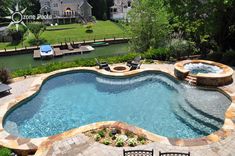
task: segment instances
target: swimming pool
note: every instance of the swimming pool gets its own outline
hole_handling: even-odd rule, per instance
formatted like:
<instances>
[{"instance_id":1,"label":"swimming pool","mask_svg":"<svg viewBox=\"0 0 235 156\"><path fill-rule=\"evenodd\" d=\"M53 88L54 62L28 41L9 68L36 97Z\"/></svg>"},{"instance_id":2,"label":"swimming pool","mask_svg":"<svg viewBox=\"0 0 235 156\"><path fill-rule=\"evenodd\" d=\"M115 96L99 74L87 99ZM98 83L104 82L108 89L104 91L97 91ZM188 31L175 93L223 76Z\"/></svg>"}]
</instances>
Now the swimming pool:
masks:
<instances>
[{"instance_id":1,"label":"swimming pool","mask_svg":"<svg viewBox=\"0 0 235 156\"><path fill-rule=\"evenodd\" d=\"M4 129L10 133L19 137L34 138L54 135L81 126L96 122L105 121L120 121L140 127L156 134L172 138L195 138L211 134L222 127L224 119L224 114L231 102L225 95L217 91L204 90L183 84L162 73L150 72L143 73L136 76L119 78L107 77L91 72L85 71L79 71L81 72L71 73L54 77L45 82L40 91L36 96L24 102L19 106L10 112L4 119Z\"/></svg>"}]
</instances>

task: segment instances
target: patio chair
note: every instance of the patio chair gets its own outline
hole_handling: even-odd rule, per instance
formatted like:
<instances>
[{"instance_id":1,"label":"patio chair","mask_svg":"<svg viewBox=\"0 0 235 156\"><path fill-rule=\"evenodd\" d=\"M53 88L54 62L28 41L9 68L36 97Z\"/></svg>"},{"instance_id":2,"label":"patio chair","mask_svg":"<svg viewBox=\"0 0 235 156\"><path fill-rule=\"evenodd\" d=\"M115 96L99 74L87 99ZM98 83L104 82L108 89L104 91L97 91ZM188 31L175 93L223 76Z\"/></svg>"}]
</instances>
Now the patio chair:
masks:
<instances>
[{"instance_id":1,"label":"patio chair","mask_svg":"<svg viewBox=\"0 0 235 156\"><path fill-rule=\"evenodd\" d=\"M110 71L111 70L107 62L98 62L100 61L96 58L95 57L96 63L99 67L101 69L105 69L106 71Z\"/></svg>"},{"instance_id":2,"label":"patio chair","mask_svg":"<svg viewBox=\"0 0 235 156\"><path fill-rule=\"evenodd\" d=\"M142 64L141 60L141 56L136 56L138 57L135 57L133 61L129 61L127 62L127 66L131 67L130 68L130 70L134 70L139 69Z\"/></svg>"},{"instance_id":3,"label":"patio chair","mask_svg":"<svg viewBox=\"0 0 235 156\"><path fill-rule=\"evenodd\" d=\"M154 152L153 149L151 150L131 150L127 151L123 150L123 156L154 156Z\"/></svg>"},{"instance_id":4,"label":"patio chair","mask_svg":"<svg viewBox=\"0 0 235 156\"><path fill-rule=\"evenodd\" d=\"M9 86L5 84L0 83L0 94L6 93L10 93L10 90L13 89Z\"/></svg>"},{"instance_id":5,"label":"patio chair","mask_svg":"<svg viewBox=\"0 0 235 156\"><path fill-rule=\"evenodd\" d=\"M133 59L135 60L129 61L127 62L127 66L131 67L133 63L134 64L139 64L141 60L141 56L138 56Z\"/></svg>"},{"instance_id":6,"label":"patio chair","mask_svg":"<svg viewBox=\"0 0 235 156\"><path fill-rule=\"evenodd\" d=\"M130 70L133 70L140 69L140 68L142 64L142 62L138 63L132 63L130 67Z\"/></svg>"},{"instance_id":7,"label":"patio chair","mask_svg":"<svg viewBox=\"0 0 235 156\"><path fill-rule=\"evenodd\" d=\"M176 152L167 152L161 153L163 152L159 151L159 156L190 156L190 152L186 153Z\"/></svg>"}]
</instances>

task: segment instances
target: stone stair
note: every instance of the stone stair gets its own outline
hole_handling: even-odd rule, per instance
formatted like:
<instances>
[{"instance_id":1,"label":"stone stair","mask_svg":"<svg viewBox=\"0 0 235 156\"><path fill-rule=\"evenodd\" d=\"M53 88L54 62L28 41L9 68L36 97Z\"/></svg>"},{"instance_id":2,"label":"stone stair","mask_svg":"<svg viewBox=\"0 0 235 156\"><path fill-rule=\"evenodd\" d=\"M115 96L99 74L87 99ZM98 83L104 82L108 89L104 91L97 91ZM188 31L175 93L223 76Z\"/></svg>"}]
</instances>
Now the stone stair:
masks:
<instances>
[{"instance_id":1,"label":"stone stair","mask_svg":"<svg viewBox=\"0 0 235 156\"><path fill-rule=\"evenodd\" d=\"M208 135L215 131L219 129L222 124L221 120L218 120L210 115L197 109L187 102L185 103L178 103L173 106L174 113L179 120L193 130L199 134L206 135Z\"/></svg>"},{"instance_id":2,"label":"stone stair","mask_svg":"<svg viewBox=\"0 0 235 156\"><path fill-rule=\"evenodd\" d=\"M191 85L195 85L196 87L197 83L197 78L189 75L187 75L186 79L185 77L185 81L186 81Z\"/></svg>"}]
</instances>

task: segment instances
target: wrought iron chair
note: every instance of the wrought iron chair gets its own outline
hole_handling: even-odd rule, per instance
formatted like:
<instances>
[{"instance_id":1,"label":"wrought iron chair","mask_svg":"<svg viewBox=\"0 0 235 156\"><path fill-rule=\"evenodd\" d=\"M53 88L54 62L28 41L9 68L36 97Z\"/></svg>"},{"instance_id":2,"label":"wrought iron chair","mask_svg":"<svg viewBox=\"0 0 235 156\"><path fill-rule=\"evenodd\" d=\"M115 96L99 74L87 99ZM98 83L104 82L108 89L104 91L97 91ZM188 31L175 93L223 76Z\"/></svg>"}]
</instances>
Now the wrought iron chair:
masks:
<instances>
[{"instance_id":1,"label":"wrought iron chair","mask_svg":"<svg viewBox=\"0 0 235 156\"><path fill-rule=\"evenodd\" d=\"M153 149L151 150L131 150L127 151L123 150L123 156L154 156L154 152Z\"/></svg>"},{"instance_id":2,"label":"wrought iron chair","mask_svg":"<svg viewBox=\"0 0 235 156\"><path fill-rule=\"evenodd\" d=\"M167 152L161 153L163 152L159 151L159 156L190 156L190 152L186 153L176 152Z\"/></svg>"}]
</instances>

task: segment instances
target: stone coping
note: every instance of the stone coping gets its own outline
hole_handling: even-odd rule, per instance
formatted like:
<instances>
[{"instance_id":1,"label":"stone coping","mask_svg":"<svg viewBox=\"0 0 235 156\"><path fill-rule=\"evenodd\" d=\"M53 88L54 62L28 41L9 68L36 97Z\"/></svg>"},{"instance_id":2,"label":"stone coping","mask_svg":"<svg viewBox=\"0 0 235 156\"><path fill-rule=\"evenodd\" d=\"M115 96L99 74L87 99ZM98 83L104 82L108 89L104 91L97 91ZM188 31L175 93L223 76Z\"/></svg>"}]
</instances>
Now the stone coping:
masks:
<instances>
[{"instance_id":1,"label":"stone coping","mask_svg":"<svg viewBox=\"0 0 235 156\"><path fill-rule=\"evenodd\" d=\"M153 141L162 143L167 145L188 146L205 145L222 140L228 136L233 132L235 127L233 121L235 118L235 94L229 90L222 88L219 89L228 95L232 101L232 102L225 114L225 121L223 127L219 130L207 136L201 138L193 139L173 139L161 136L154 134L142 129L118 122L102 122L80 127L54 136L39 138L21 138L10 134L4 130L3 125L4 117L10 110L16 106L22 101L32 96L37 93L40 89L44 81L45 81L52 77L63 73L81 71L91 71L99 73L103 75L110 76L128 76L135 75L142 72L149 71L163 72L172 77L176 77L171 73L164 69L156 70L158 69L150 68L140 69L123 73L116 73L110 72L103 70L101 70L96 67L79 67L75 68L64 69L45 74L35 75L35 79L31 86L29 91L14 99L5 103L0 106L0 145L13 149L21 151L35 152L38 148L43 142L47 144L51 140L55 138L59 138L63 137L64 138L74 136L82 132L89 130L95 129L105 125L120 125L124 128L131 129L136 132L146 135L148 139ZM19 80L20 78L16 79Z\"/></svg>"},{"instance_id":2,"label":"stone coping","mask_svg":"<svg viewBox=\"0 0 235 156\"><path fill-rule=\"evenodd\" d=\"M183 60L185 61L181 61L175 64L175 69L183 73L188 73L190 74L188 75L193 75L195 77L208 78L208 77L213 79L214 78L218 78L231 77L233 74L233 70L232 68L228 66L217 62L205 60ZM189 73L189 71L184 68L185 65L191 63L202 63L211 65L216 66L217 66L223 70L223 72L219 73L212 73L204 74L200 73L196 75L192 74Z\"/></svg>"}]
</instances>

